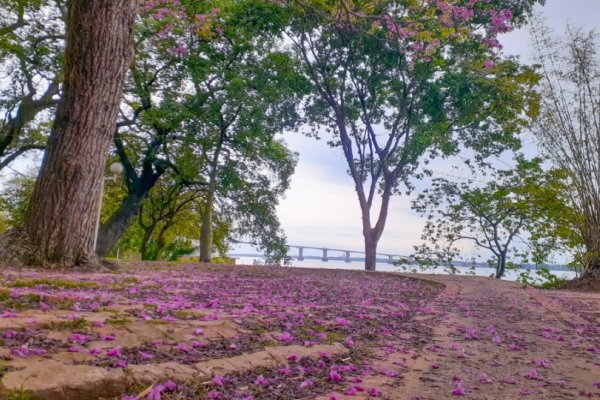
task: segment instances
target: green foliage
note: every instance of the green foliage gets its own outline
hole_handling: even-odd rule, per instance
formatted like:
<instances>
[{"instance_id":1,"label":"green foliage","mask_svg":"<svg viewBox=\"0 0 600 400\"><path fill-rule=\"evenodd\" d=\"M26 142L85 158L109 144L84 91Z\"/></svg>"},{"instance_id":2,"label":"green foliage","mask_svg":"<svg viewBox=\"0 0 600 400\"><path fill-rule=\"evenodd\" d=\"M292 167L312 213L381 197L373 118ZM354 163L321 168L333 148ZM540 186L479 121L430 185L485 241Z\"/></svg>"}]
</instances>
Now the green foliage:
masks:
<instances>
[{"instance_id":1,"label":"green foliage","mask_svg":"<svg viewBox=\"0 0 600 400\"><path fill-rule=\"evenodd\" d=\"M574 244L573 232L563 224L573 212L562 199L565 192L564 182L561 178L562 174L557 170L543 171L540 159L527 160L518 156L515 169L493 171L484 184L471 181L457 183L442 179L434 179L431 188L424 191L413 203L413 208L428 218L421 238L427 242L417 247L417 259L424 259L434 265L451 264L460 253L457 243L468 240L475 246L492 254L497 277L501 277L510 266L509 255L520 258L521 263L532 262L539 266L548 261L552 253L561 250L560 243L568 247ZM515 242L522 242L516 247Z\"/></svg>"},{"instance_id":2,"label":"green foliage","mask_svg":"<svg viewBox=\"0 0 600 400\"><path fill-rule=\"evenodd\" d=\"M5 182L0 193L0 214L2 214L0 225L3 223L5 228L22 228L25 222L26 213L35 183L35 176L16 176Z\"/></svg>"},{"instance_id":3,"label":"green foliage","mask_svg":"<svg viewBox=\"0 0 600 400\"><path fill-rule=\"evenodd\" d=\"M2 169L26 152L44 147L49 128L49 122L52 116L52 109L56 104L54 96L59 93L59 87L62 77L60 72L62 67L64 26L62 0L8 0L2 2L2 12L0 16L0 68L3 72L3 81L11 84L0 86L0 169Z\"/></svg>"},{"instance_id":4,"label":"green foliage","mask_svg":"<svg viewBox=\"0 0 600 400\"><path fill-rule=\"evenodd\" d=\"M527 270L519 274L518 281L523 284L532 286L541 289L563 289L568 281L564 279L560 278L556 275L551 273L551 271L547 268L543 267L535 270L535 276L532 277L531 270Z\"/></svg>"}]
</instances>

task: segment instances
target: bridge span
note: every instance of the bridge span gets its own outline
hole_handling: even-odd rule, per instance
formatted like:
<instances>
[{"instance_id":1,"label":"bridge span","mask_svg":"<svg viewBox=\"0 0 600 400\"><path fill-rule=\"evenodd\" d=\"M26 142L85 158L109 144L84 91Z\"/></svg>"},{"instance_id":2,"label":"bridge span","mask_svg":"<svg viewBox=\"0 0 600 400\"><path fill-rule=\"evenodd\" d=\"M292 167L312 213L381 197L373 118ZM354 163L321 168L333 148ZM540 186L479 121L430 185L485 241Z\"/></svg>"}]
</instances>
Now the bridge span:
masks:
<instances>
[{"instance_id":1,"label":"bridge span","mask_svg":"<svg viewBox=\"0 0 600 400\"><path fill-rule=\"evenodd\" d=\"M288 249L288 257L292 260L302 261L307 260L319 260L323 262L334 261L342 261L347 263L356 262L365 262L365 252L363 251L341 249L298 245L287 245ZM376 262L381 263L393 264L398 261L410 258L402 255L383 253L377 253ZM235 257L257 257L257 254L243 253L231 253L230 256ZM254 243L248 242L235 242L236 244L255 245ZM319 255L312 254L305 251L318 251Z\"/></svg>"}]
</instances>

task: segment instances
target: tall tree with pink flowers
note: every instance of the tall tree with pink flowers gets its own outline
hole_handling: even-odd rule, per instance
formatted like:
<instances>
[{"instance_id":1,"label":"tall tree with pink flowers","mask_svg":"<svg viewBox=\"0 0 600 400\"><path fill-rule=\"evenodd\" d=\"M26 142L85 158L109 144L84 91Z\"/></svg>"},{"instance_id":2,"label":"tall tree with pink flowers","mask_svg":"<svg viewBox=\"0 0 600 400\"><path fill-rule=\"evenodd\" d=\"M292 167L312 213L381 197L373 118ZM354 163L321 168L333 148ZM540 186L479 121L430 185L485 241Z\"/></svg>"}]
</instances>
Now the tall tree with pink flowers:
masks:
<instances>
[{"instance_id":1,"label":"tall tree with pink flowers","mask_svg":"<svg viewBox=\"0 0 600 400\"><path fill-rule=\"evenodd\" d=\"M312 82L312 94L303 108L313 127L312 135L327 136L331 146L342 151L357 195L361 212L367 270L375 270L377 245L384 231L392 196L412 190L411 180L422 175L422 167L430 158L451 156L467 148L475 150L476 160L483 162L487 156L519 146L518 132L537 109L537 100L532 88L538 78L532 70L500 55L497 36L523 24L537 1L464 0L416 1L385 0L375 1L314 1L299 4L292 1L282 3L292 10L292 19L288 30L289 48L303 63L305 75Z\"/></svg>"}]
</instances>

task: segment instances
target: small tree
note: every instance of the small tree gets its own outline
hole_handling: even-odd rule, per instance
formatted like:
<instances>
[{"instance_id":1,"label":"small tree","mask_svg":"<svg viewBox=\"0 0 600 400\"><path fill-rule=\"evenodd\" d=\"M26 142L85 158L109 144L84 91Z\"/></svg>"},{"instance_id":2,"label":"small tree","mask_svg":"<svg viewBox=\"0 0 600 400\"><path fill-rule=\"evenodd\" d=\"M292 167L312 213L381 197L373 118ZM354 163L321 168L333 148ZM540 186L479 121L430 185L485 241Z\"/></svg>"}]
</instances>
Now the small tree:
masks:
<instances>
[{"instance_id":1,"label":"small tree","mask_svg":"<svg viewBox=\"0 0 600 400\"><path fill-rule=\"evenodd\" d=\"M557 171L543 172L538 158L530 162L519 158L515 170L498 170L493 172L488 183L482 185L472 180L457 183L444 179L434 179L432 186L417 197L413 204L413 209L428 217L422 236L426 243L416 247L416 260L422 264L436 266L442 264L453 266L453 260L462 253L457 246L460 242L469 241L475 246L492 254L496 279L504 276L511 254L541 264L546 261L560 239L560 233L553 231L555 216L569 212L558 195L564 188Z\"/></svg>"},{"instance_id":2,"label":"small tree","mask_svg":"<svg viewBox=\"0 0 600 400\"><path fill-rule=\"evenodd\" d=\"M600 279L600 58L598 52L598 35L593 32L586 33L580 30L568 29L564 38L559 40L553 38L550 31L538 22L532 30L537 57L540 64L543 77L540 87L541 95L541 115L534 129L543 149L560 168L567 172L570 184L566 199L577 212L571 222L577 228L585 249L585 268L582 278Z\"/></svg>"}]
</instances>

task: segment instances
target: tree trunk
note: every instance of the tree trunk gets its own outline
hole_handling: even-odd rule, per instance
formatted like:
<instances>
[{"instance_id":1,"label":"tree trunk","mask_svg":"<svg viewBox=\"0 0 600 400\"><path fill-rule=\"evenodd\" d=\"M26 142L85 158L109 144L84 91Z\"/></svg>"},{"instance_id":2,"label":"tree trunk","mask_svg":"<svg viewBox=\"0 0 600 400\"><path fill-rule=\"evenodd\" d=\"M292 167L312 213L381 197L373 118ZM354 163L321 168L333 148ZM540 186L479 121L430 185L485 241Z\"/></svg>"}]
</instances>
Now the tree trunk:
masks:
<instances>
[{"instance_id":1,"label":"tree trunk","mask_svg":"<svg viewBox=\"0 0 600 400\"><path fill-rule=\"evenodd\" d=\"M372 233L368 233L364 235L365 243L365 270L372 271L376 271L376 258L377 246L378 240L373 237Z\"/></svg>"},{"instance_id":2,"label":"tree trunk","mask_svg":"<svg viewBox=\"0 0 600 400\"><path fill-rule=\"evenodd\" d=\"M600 281L600 259L597 257L590 257L587 263L586 267L582 273L580 279L583 280L591 280Z\"/></svg>"},{"instance_id":3,"label":"tree trunk","mask_svg":"<svg viewBox=\"0 0 600 400\"><path fill-rule=\"evenodd\" d=\"M222 129L211 162L211 171L209 179L209 187L203 212L200 239L200 262L210 263L212 258L212 242L213 238L212 225L212 220L215 194L217 186L217 177L220 153L225 139L225 130Z\"/></svg>"},{"instance_id":4,"label":"tree trunk","mask_svg":"<svg viewBox=\"0 0 600 400\"><path fill-rule=\"evenodd\" d=\"M506 268L506 254L501 254L498 260L498 264L495 277L496 279L500 279L504 276Z\"/></svg>"},{"instance_id":5,"label":"tree trunk","mask_svg":"<svg viewBox=\"0 0 600 400\"><path fill-rule=\"evenodd\" d=\"M142 260L153 260L153 258L149 252L149 250L148 250L153 231L154 231L154 226L150 226L152 227L145 228L140 248L140 255Z\"/></svg>"},{"instance_id":6,"label":"tree trunk","mask_svg":"<svg viewBox=\"0 0 600 400\"><path fill-rule=\"evenodd\" d=\"M211 189L208 194L205 202L205 206L203 210L202 222L200 238L200 262L210 263L212 256L212 242L213 238L212 225L212 219L214 198L214 194Z\"/></svg>"},{"instance_id":7,"label":"tree trunk","mask_svg":"<svg viewBox=\"0 0 600 400\"><path fill-rule=\"evenodd\" d=\"M123 201L118 209L100 229L96 251L99 256L107 256L122 236L132 224L135 218L140 211L140 207L146 196L141 197L136 194L128 194Z\"/></svg>"},{"instance_id":8,"label":"tree trunk","mask_svg":"<svg viewBox=\"0 0 600 400\"><path fill-rule=\"evenodd\" d=\"M25 230L29 244L36 250L35 261L42 264L53 264L60 267L93 266L98 264L93 248L96 214L100 199L100 183L103 178L107 156L114 131L124 78L133 56L132 30L138 4L137 0L114 0L94 1L72 0L68 2L64 95L58 108L46 151L27 214Z\"/></svg>"}]
</instances>

